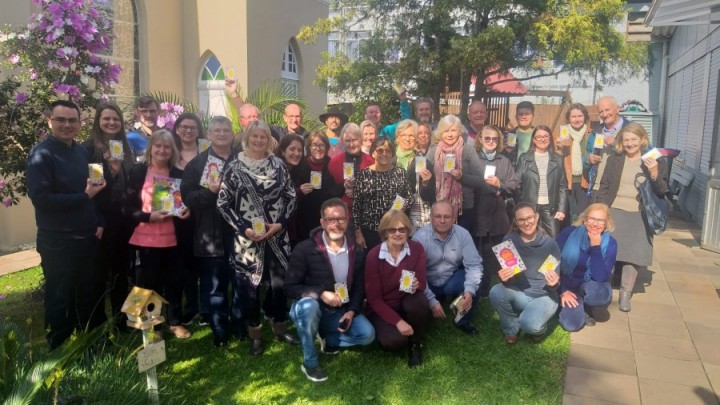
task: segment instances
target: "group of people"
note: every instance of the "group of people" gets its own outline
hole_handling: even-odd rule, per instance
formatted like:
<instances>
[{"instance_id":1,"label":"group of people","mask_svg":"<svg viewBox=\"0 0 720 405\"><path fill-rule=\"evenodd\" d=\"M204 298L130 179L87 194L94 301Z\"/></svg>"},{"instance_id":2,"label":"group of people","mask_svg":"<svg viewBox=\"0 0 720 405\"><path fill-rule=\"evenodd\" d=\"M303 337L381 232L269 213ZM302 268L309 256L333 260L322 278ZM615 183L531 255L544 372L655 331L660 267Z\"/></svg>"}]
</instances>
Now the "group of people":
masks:
<instances>
[{"instance_id":1,"label":"group of people","mask_svg":"<svg viewBox=\"0 0 720 405\"><path fill-rule=\"evenodd\" d=\"M159 292L168 301L167 322L175 338L191 337L187 326L196 321L210 325L215 346L224 347L230 339L249 340L251 356L263 354L262 323L267 318L276 341L302 345L302 372L312 381L326 381L314 342L319 337L323 354L333 354L344 348L378 341L385 350L407 349L409 367L420 365L430 318L445 319L448 302L453 312L453 324L463 333L478 335L472 320L479 298L489 298L508 344L517 343L521 330L533 340L542 340L549 320L558 312L561 326L572 332L595 323L593 308L610 304L612 273L622 271L619 309L630 312L630 299L638 270L652 263L652 233L647 229L635 184L649 180L658 196L667 190L667 165L664 159L640 158L650 143L643 127L622 118L612 97L599 100L600 126L591 130L587 108L573 103L557 135L545 125L533 126L534 105L523 101L516 107L517 128L507 133L485 123L488 108L478 100L469 105L467 126L452 114L433 122L433 100L424 97L415 101L413 110L405 95L401 95L401 120L383 127L379 105L369 104L362 124L349 123L345 113L332 109L320 117L328 130L308 132L302 127L302 108L293 102L284 109L285 126L266 125L256 107L242 102L229 85L244 131L234 135L230 119L220 116L210 118L206 133L200 119L191 113L180 115L171 131L157 128L158 101L142 96L136 103L137 126L126 134L120 109L113 104L99 104L89 139L80 145L74 139L80 128L80 109L70 101L54 101L47 116L51 134L31 150L27 165L28 194L35 207L38 230L37 246L46 280L45 318L51 350L61 345L73 331L105 322L104 299L108 296L119 327L125 324L119 313L130 283ZM510 240L525 269L501 266L492 247ZM180 184L168 210L156 194L158 182ZM88 179L88 164L103 165L102 181ZM559 266L546 270L550 255Z\"/></svg>"}]
</instances>

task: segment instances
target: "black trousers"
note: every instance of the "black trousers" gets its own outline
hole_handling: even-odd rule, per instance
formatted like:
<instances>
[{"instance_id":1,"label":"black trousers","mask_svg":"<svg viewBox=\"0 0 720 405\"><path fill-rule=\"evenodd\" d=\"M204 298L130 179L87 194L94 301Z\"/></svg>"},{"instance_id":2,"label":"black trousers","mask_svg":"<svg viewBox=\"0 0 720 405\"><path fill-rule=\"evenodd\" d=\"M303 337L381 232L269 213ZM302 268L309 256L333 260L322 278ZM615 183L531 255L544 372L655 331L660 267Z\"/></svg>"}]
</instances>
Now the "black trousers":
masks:
<instances>
[{"instance_id":1,"label":"black trousers","mask_svg":"<svg viewBox=\"0 0 720 405\"><path fill-rule=\"evenodd\" d=\"M540 226L551 238L555 239L558 234L558 222L555 220L554 215L549 205L537 205L537 209L540 216Z\"/></svg>"},{"instance_id":2,"label":"black trousers","mask_svg":"<svg viewBox=\"0 0 720 405\"><path fill-rule=\"evenodd\" d=\"M268 245L265 250L264 261L264 268L262 278L260 284L256 286L252 284L249 277L244 273L235 271L235 276L233 280L233 287L241 292L243 305L244 315L248 326L253 327L259 326L262 322L261 317L260 289L262 285L267 285L266 293L262 305L262 309L266 316L270 317L274 322L283 322L288 320L289 310L286 297L282 287L276 288L272 287L272 274L285 274L286 269L284 269L272 250Z\"/></svg>"},{"instance_id":3,"label":"black trousers","mask_svg":"<svg viewBox=\"0 0 720 405\"><path fill-rule=\"evenodd\" d=\"M168 324L171 326L177 326L181 324L182 279L183 281L182 262L181 257L176 247L156 248L138 247L139 256L142 267L136 274L136 282L139 287L153 290L163 296L168 302L168 312L167 310Z\"/></svg>"}]
</instances>

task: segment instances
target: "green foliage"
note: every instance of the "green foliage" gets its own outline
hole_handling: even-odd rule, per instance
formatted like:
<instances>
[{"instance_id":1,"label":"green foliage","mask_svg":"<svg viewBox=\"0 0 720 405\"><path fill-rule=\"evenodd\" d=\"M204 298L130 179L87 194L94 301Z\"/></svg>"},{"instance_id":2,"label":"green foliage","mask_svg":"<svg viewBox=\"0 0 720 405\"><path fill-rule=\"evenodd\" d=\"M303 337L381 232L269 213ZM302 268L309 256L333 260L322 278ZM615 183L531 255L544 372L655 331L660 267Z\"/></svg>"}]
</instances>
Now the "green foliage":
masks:
<instances>
[{"instance_id":1,"label":"green foliage","mask_svg":"<svg viewBox=\"0 0 720 405\"><path fill-rule=\"evenodd\" d=\"M462 91L464 104L468 101L468 87L471 76L476 75L479 85L490 74L512 70L520 81L565 72L580 75L597 72L600 83L619 80L647 70L648 51L646 44L626 43L623 34L615 30L614 25L621 21L626 13L623 0L405 0L339 0L339 17L318 20L314 25L302 27L298 35L299 40L309 42L332 31L338 32L341 39L361 21L376 26L369 39L360 47L360 58L354 61L341 50L334 55L325 54L317 71L316 84L341 97L350 97L360 100L376 99L396 82L402 83L414 94L439 99L447 84L451 91ZM562 68L556 69L547 62L551 60L562 62ZM484 90L480 85L475 92L481 94Z\"/></svg>"}]
</instances>

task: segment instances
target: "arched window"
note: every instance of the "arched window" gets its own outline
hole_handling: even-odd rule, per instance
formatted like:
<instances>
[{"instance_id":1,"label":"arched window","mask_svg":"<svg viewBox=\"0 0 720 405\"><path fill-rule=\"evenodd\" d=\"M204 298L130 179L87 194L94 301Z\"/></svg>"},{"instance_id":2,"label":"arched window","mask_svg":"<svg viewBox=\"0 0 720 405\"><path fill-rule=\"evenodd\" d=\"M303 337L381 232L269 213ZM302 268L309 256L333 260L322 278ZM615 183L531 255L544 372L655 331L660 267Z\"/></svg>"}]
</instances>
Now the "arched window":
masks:
<instances>
[{"instance_id":1,"label":"arched window","mask_svg":"<svg viewBox=\"0 0 720 405\"><path fill-rule=\"evenodd\" d=\"M288 42L287 47L282 56L281 75L281 82L284 93L288 96L295 97L299 96L299 66L297 57L292 42Z\"/></svg>"},{"instance_id":2,"label":"arched window","mask_svg":"<svg viewBox=\"0 0 720 405\"><path fill-rule=\"evenodd\" d=\"M214 54L210 53L202 67L199 77L198 85L199 95L199 102L198 109L205 112L209 116L213 116L220 115L227 116L227 101L225 95L224 81L226 77L225 72L220 62Z\"/></svg>"}]
</instances>

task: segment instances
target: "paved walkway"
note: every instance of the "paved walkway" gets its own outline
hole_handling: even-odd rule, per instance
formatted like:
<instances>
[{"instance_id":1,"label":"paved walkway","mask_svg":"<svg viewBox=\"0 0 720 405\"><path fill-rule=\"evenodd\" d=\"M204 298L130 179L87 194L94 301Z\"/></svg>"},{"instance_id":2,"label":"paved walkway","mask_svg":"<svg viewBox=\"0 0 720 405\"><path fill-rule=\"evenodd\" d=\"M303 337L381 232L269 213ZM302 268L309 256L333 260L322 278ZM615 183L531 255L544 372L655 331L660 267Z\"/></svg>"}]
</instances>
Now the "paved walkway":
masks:
<instances>
[{"instance_id":1,"label":"paved walkway","mask_svg":"<svg viewBox=\"0 0 720 405\"><path fill-rule=\"evenodd\" d=\"M609 309L610 319L606 322L573 334L566 376L563 404L604 404L611 403L634 404L718 404L720 396L720 280L720 255L698 247L700 229L695 225L672 217L669 230L655 240L653 265L646 274L639 275L630 314L618 311L618 291L614 289L614 299Z\"/></svg>"},{"instance_id":2,"label":"paved walkway","mask_svg":"<svg viewBox=\"0 0 720 405\"><path fill-rule=\"evenodd\" d=\"M27 250L6 255L0 257L0 276L37 266L40 264L40 255L33 249Z\"/></svg>"}]
</instances>

